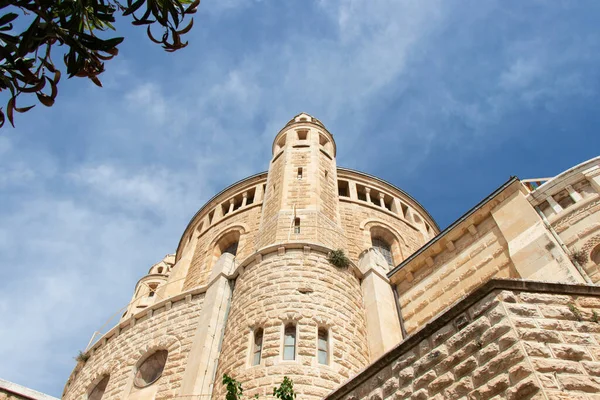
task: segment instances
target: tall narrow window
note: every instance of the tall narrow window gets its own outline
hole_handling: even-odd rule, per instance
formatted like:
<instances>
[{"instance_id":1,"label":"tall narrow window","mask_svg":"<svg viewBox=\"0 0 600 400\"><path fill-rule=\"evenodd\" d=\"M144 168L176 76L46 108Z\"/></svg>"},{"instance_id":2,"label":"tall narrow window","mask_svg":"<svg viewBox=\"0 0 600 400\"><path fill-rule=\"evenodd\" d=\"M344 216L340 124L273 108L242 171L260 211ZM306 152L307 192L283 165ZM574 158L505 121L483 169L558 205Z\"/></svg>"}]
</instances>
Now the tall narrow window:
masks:
<instances>
[{"instance_id":1,"label":"tall narrow window","mask_svg":"<svg viewBox=\"0 0 600 400\"><path fill-rule=\"evenodd\" d=\"M294 233L296 234L300 234L300 218L295 218L294 221Z\"/></svg>"},{"instance_id":2,"label":"tall narrow window","mask_svg":"<svg viewBox=\"0 0 600 400\"><path fill-rule=\"evenodd\" d=\"M297 179L300 180L302 179L303 175L303 168L299 167L301 168L298 168L297 173Z\"/></svg>"},{"instance_id":3,"label":"tall narrow window","mask_svg":"<svg viewBox=\"0 0 600 400\"><path fill-rule=\"evenodd\" d=\"M389 265L393 265L393 259L391 249L391 247L383 238L379 237L372 237L372 246L381 253Z\"/></svg>"},{"instance_id":4,"label":"tall narrow window","mask_svg":"<svg viewBox=\"0 0 600 400\"><path fill-rule=\"evenodd\" d=\"M318 360L320 364L325 364L325 365L329 364L329 350L328 331L325 329L318 329Z\"/></svg>"},{"instance_id":5,"label":"tall narrow window","mask_svg":"<svg viewBox=\"0 0 600 400\"><path fill-rule=\"evenodd\" d=\"M284 334L284 338L283 359L286 360L295 360L296 335L296 326L292 324L285 326Z\"/></svg>"},{"instance_id":6,"label":"tall narrow window","mask_svg":"<svg viewBox=\"0 0 600 400\"><path fill-rule=\"evenodd\" d=\"M257 329L254 333L254 337L252 365L255 366L255 365L259 365L261 360L262 347L263 337L263 329Z\"/></svg>"}]
</instances>

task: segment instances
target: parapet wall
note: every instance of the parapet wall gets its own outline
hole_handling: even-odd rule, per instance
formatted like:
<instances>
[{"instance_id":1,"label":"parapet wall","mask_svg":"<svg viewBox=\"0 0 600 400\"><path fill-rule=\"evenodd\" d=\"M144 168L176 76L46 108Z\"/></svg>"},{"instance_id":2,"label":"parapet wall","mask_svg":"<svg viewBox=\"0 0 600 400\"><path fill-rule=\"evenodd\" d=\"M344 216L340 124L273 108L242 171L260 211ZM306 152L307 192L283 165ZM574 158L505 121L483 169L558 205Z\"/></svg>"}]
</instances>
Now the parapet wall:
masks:
<instances>
[{"instance_id":1,"label":"parapet wall","mask_svg":"<svg viewBox=\"0 0 600 400\"><path fill-rule=\"evenodd\" d=\"M325 400L389 399L492 399L596 399L600 389L600 327L598 316L600 312L600 288L591 286L554 284L526 281L492 280L463 299L427 325L406 339L358 375L327 396Z\"/></svg>"},{"instance_id":2,"label":"parapet wall","mask_svg":"<svg viewBox=\"0 0 600 400\"><path fill-rule=\"evenodd\" d=\"M136 390L133 386L135 368L141 359L155 350L168 350L168 356L163 374L155 384L150 387L157 399L175 398L178 393L195 330L204 300L204 293L197 291L160 303L122 322L110 331L87 352L90 356L86 362L79 362L67 382L62 399L85 399L94 385L106 375L110 377L102 400L113 400L127 398Z\"/></svg>"}]
</instances>

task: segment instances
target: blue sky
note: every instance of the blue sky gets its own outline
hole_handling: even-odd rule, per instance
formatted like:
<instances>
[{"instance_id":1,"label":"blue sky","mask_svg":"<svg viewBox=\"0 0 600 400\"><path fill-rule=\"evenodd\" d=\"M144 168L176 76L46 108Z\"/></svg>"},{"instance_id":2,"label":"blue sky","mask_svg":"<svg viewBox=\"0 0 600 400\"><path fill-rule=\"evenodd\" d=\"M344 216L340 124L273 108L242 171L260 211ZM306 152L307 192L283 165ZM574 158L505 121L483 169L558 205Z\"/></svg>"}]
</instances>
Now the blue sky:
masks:
<instances>
[{"instance_id":1,"label":"blue sky","mask_svg":"<svg viewBox=\"0 0 600 400\"><path fill-rule=\"evenodd\" d=\"M600 154L599 122L600 32L597 28L600 5L597 1L539 0L520 1L286 0L202 0L186 49L169 55L148 40L143 31L121 22L118 29L127 37L117 58L108 62L101 89L82 79L63 80L56 105L49 109L39 107L17 118L17 129L3 128L0 134L0 321L0 377L58 396L75 362L72 358L85 347L93 332L128 302L137 279L166 254L173 252L190 217L214 194L232 182L268 168L271 141L279 129L297 113L305 111L322 120L337 140L339 165L377 175L408 191L428 209L442 229L513 175L525 178L550 176Z\"/></svg>"}]
</instances>

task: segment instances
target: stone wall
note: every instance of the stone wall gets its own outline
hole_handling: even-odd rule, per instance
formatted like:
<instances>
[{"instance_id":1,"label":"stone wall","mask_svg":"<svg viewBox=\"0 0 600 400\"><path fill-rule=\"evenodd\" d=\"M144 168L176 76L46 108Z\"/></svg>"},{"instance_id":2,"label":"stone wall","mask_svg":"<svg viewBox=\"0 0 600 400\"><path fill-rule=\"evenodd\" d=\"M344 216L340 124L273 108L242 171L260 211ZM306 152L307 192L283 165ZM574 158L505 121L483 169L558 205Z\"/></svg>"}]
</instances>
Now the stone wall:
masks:
<instances>
[{"instance_id":1,"label":"stone wall","mask_svg":"<svg viewBox=\"0 0 600 400\"><path fill-rule=\"evenodd\" d=\"M88 391L105 375L111 375L102 400L126 399L132 389L135 368L142 357L158 349L166 349L170 352L161 378L152 385L152 390L156 390L156 398L164 399L175 398L178 392L200 312L203 305L204 293L187 294L174 302L167 301L130 318L109 332L94 345L89 353L90 357L85 363L79 362L65 386L63 400L86 398Z\"/></svg>"},{"instance_id":2,"label":"stone wall","mask_svg":"<svg viewBox=\"0 0 600 400\"><path fill-rule=\"evenodd\" d=\"M12 392L7 391L0 388L0 400L32 400L30 399L32 398L28 397L21 396Z\"/></svg>"},{"instance_id":3,"label":"stone wall","mask_svg":"<svg viewBox=\"0 0 600 400\"><path fill-rule=\"evenodd\" d=\"M225 217L203 232L197 239L195 250L187 276L185 278L185 282L183 290L188 290L200 285L206 284L213 265L216 260L213 255L217 240L225 233L233 229L237 229L241 232L237 255L240 260L252 254L255 250L255 242L261 215L261 203L251 205L246 209Z\"/></svg>"},{"instance_id":4,"label":"stone wall","mask_svg":"<svg viewBox=\"0 0 600 400\"><path fill-rule=\"evenodd\" d=\"M352 269L340 269L329 264L325 259L327 255L313 250L282 248L264 255L262 259L247 266L242 274L237 278L222 347L217 374L217 382L224 373L228 373L241 382L248 396L272 394L273 387L281 383L285 374L292 379L301 399L320 399L336 386L368 364L368 351L365 319L359 279L354 275ZM282 361L282 338L284 325L290 322L296 323L298 328L296 361ZM317 331L319 327L329 329L332 346L331 361L328 366L317 363ZM259 366L250 366L250 358L252 329L264 328L262 359ZM223 399L224 388L220 383L215 386L212 398Z\"/></svg>"},{"instance_id":5,"label":"stone wall","mask_svg":"<svg viewBox=\"0 0 600 400\"><path fill-rule=\"evenodd\" d=\"M600 311L600 287L554 284L526 281L512 281L492 280L465 298L417 332L409 337L365 370L325 398L326 400L397 399L597 399L600 392L600 323L597 316Z\"/></svg>"},{"instance_id":6,"label":"stone wall","mask_svg":"<svg viewBox=\"0 0 600 400\"><path fill-rule=\"evenodd\" d=\"M517 277L511 262L506 244L493 218L490 216L478 224L476 230L471 233L467 232L456 240L450 248L444 247L442 251L430 259L430 265L425 263L405 274L396 282L406 330L409 334L415 331L451 304L472 291L483 282L493 278L512 278Z\"/></svg>"}]
</instances>

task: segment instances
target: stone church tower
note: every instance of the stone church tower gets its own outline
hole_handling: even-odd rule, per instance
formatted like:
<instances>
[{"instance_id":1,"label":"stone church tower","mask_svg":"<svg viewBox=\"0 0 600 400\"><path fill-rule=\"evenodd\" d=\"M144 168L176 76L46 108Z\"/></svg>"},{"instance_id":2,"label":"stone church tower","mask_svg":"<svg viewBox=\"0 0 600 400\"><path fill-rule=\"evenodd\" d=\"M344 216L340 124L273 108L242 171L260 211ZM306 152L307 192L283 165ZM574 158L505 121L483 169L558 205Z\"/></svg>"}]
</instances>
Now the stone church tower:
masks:
<instances>
[{"instance_id":1,"label":"stone church tower","mask_svg":"<svg viewBox=\"0 0 600 400\"><path fill-rule=\"evenodd\" d=\"M300 400L466 399L592 399L600 394L600 157L588 160L553 177L521 180L514 176L441 232L429 214L408 194L379 178L336 166L337 148L333 137L321 122L307 114L298 114L275 135L268 171L247 178L222 190L197 211L184 231L175 252L156 264L137 282L131 301L114 327L89 343L65 386L63 399L113 400L180 399L190 400L225 399L224 373L240 381L248 398L272 399L272 389L289 376ZM345 266L330 260L340 249L349 258Z\"/></svg>"},{"instance_id":2,"label":"stone church tower","mask_svg":"<svg viewBox=\"0 0 600 400\"><path fill-rule=\"evenodd\" d=\"M319 120L305 113L294 117L275 137L268 172L252 176L230 186L215 196L196 213L183 233L176 252L154 266L137 284L131 301L118 324L87 349L88 360L78 364L65 388L64 399L162 399L171 398L192 399L225 398L221 378L225 372L240 381L248 395L270 396L274 387L288 375L301 399L320 399L383 354L403 338L392 289L386 273L438 233L437 225L417 201L401 190L373 176L337 167L334 137ZM351 263L346 267L333 266L327 256L335 249L343 249Z\"/></svg>"}]
</instances>

